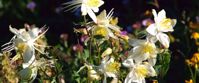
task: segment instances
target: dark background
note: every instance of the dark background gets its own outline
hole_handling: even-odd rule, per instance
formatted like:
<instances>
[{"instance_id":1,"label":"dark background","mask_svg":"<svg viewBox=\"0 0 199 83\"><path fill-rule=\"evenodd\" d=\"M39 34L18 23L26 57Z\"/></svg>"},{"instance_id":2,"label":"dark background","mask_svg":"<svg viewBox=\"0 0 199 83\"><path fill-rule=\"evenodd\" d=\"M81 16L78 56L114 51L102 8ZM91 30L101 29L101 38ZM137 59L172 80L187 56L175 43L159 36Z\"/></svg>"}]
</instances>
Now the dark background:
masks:
<instances>
[{"instance_id":1,"label":"dark background","mask_svg":"<svg viewBox=\"0 0 199 83\"><path fill-rule=\"evenodd\" d=\"M64 33L68 33L69 35L69 41L71 44L76 42L75 38L77 38L73 35L73 31L74 23L78 23L78 22L82 21L81 13L80 10L76 10L78 11L72 13L70 12L65 12L61 9L64 7L62 4L70 0L0 0L2 4L0 8L0 45L1 45L7 42L11 39L13 35L9 30L9 25L12 25L12 27L21 28L24 26L24 23L33 24L37 25L35 26L41 27L45 25L49 27L49 31L46 34L48 41L49 45L55 45L59 42L60 34ZM118 17L119 19L119 25L124 28L125 31L129 25L130 26L134 23L143 19L144 19L143 14L146 10L156 9L157 10L165 9L167 13L167 17L173 18L177 18L178 22L182 19L182 12L185 10L190 17L197 16L199 16L199 0L158 0L159 6L159 8L149 3L154 2L153 0L104 0L105 4L104 5L100 7L100 8L102 12L102 9L110 10L114 7L114 16ZM184 71L185 71L184 58L174 51L172 54L172 60L169 71L166 77L166 83L183 83L185 79L189 79L188 78ZM186 50L186 49L180 46L182 44L178 43L175 43L171 45L170 49L173 50L177 49ZM34 11L32 11L25 6L31 1L34 1L36 4L36 8L35 6ZM179 35L180 32L174 32L175 35ZM177 26L180 26L180 23L178 23ZM181 27L175 27L175 29L179 28Z\"/></svg>"}]
</instances>

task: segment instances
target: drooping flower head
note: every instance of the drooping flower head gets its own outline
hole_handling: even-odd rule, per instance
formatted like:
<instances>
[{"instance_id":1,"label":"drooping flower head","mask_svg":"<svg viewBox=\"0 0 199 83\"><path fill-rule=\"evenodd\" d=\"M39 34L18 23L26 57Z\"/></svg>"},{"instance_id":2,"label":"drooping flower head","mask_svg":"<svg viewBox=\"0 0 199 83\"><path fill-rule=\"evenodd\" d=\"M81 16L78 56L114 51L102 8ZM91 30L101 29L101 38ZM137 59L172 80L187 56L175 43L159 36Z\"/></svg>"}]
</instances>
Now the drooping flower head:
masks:
<instances>
[{"instance_id":1,"label":"drooping flower head","mask_svg":"<svg viewBox=\"0 0 199 83\"><path fill-rule=\"evenodd\" d=\"M29 26L28 30L24 29L19 29L19 30L15 28L12 28L10 25L10 31L16 35L11 39L11 41L10 42L5 44L6 45L8 45L8 46L2 49L2 50L6 51L10 51L15 49L18 50L16 51L21 50L23 54L23 68L25 68L29 66L34 62L35 58L35 50L36 50L41 53L44 54L45 54L44 51L45 46L46 48L45 44L40 41L39 42L39 38L40 38L46 33L47 29L45 31L41 31L45 28L44 27L40 29L39 29L35 27L31 27L31 29ZM9 45L8 44L12 43L13 44Z\"/></svg>"}]
</instances>

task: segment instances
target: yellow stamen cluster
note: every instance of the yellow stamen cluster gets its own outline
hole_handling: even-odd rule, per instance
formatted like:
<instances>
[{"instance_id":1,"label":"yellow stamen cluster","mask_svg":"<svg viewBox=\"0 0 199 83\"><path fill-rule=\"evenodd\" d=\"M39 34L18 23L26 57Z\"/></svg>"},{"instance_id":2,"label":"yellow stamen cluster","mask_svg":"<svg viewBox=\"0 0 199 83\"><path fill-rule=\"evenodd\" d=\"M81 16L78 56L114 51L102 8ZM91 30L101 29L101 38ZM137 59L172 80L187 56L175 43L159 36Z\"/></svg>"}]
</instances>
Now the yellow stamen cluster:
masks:
<instances>
[{"instance_id":1,"label":"yellow stamen cluster","mask_svg":"<svg viewBox=\"0 0 199 83\"><path fill-rule=\"evenodd\" d=\"M119 71L120 67L121 66L119 62L114 62L116 61L112 62L111 63L107 65L106 70L108 72L112 72L117 73Z\"/></svg>"},{"instance_id":2,"label":"yellow stamen cluster","mask_svg":"<svg viewBox=\"0 0 199 83\"><path fill-rule=\"evenodd\" d=\"M175 23L175 21L171 19L167 18L165 19L163 19L159 24L160 29L161 28L165 28L166 29L171 28L171 25L172 27Z\"/></svg>"},{"instance_id":3,"label":"yellow stamen cluster","mask_svg":"<svg viewBox=\"0 0 199 83\"><path fill-rule=\"evenodd\" d=\"M89 2L85 3L90 7L98 7L100 4L100 0L86 0Z\"/></svg>"},{"instance_id":4,"label":"yellow stamen cluster","mask_svg":"<svg viewBox=\"0 0 199 83\"><path fill-rule=\"evenodd\" d=\"M146 77L148 73L148 71L145 67L141 66L138 66L135 70L135 71L138 75L140 77Z\"/></svg>"},{"instance_id":5,"label":"yellow stamen cluster","mask_svg":"<svg viewBox=\"0 0 199 83\"><path fill-rule=\"evenodd\" d=\"M156 50L153 45L147 42L146 44L145 42L144 46L143 44L141 48L144 50L142 51L144 55L145 53L148 54L154 54L155 50Z\"/></svg>"},{"instance_id":6,"label":"yellow stamen cluster","mask_svg":"<svg viewBox=\"0 0 199 83\"><path fill-rule=\"evenodd\" d=\"M27 46L25 43L18 43L17 46L16 46L18 51L22 53L26 50Z\"/></svg>"},{"instance_id":7,"label":"yellow stamen cluster","mask_svg":"<svg viewBox=\"0 0 199 83\"><path fill-rule=\"evenodd\" d=\"M105 27L96 27L94 31L94 35L97 35L105 37L108 35L108 32Z\"/></svg>"}]
</instances>

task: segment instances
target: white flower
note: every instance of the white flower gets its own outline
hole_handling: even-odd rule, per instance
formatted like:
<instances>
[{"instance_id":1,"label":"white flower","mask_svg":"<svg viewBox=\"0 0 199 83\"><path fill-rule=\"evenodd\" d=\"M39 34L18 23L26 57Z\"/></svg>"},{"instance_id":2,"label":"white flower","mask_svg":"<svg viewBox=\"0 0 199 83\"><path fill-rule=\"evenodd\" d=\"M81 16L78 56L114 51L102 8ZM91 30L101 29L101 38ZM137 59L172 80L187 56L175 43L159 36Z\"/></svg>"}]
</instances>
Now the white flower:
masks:
<instances>
[{"instance_id":1,"label":"white flower","mask_svg":"<svg viewBox=\"0 0 199 83\"><path fill-rule=\"evenodd\" d=\"M113 12L113 8L107 15L105 10L100 13L97 17L97 24L98 25L94 26L93 31L94 35L99 35L103 36L108 39L110 37L115 38L113 39L118 39L114 34L112 31L117 32L115 33L120 33L120 29L119 26L115 25L110 23L112 16Z\"/></svg>"},{"instance_id":2,"label":"white flower","mask_svg":"<svg viewBox=\"0 0 199 83\"><path fill-rule=\"evenodd\" d=\"M81 11L83 16L87 15L87 13L96 24L97 21L96 16L94 12L98 12L99 11L99 7L104 4L104 1L100 0L73 0L64 4L69 6L66 6L66 9L68 7L72 7L67 10L75 10L79 8L80 7L81 7Z\"/></svg>"},{"instance_id":3,"label":"white flower","mask_svg":"<svg viewBox=\"0 0 199 83\"><path fill-rule=\"evenodd\" d=\"M130 40L129 41L130 45L134 46L133 48L129 53L129 57L133 58L134 59L136 63L142 63L142 61L149 59L153 59L151 58L155 59L157 55L158 51L154 43L147 40L132 39ZM154 64L155 66L155 63Z\"/></svg>"},{"instance_id":4,"label":"white flower","mask_svg":"<svg viewBox=\"0 0 199 83\"><path fill-rule=\"evenodd\" d=\"M36 42L39 38L45 34L47 30L46 30L43 32L40 31L43 29L43 28L39 30L38 28L27 29L29 30L27 31L24 29L16 30L18 29L12 28L11 26L9 27L11 32L15 34L15 35L11 40L9 43L5 44L6 45L12 43L14 44L12 45L10 45L4 48L3 49L3 50L10 51L14 49L15 47L17 51L18 50L22 50L23 52L23 68L26 68L30 66L35 60L35 50L39 51L40 53L45 54L42 49L41 51L40 49L36 47L45 47L47 46L37 44Z\"/></svg>"},{"instance_id":5,"label":"white flower","mask_svg":"<svg viewBox=\"0 0 199 83\"><path fill-rule=\"evenodd\" d=\"M114 77L112 78L117 79L117 75L120 67L121 66L119 62L114 61L114 58L112 57L107 56L104 58L103 59L100 66L99 67L99 71L100 71L104 74L104 78L103 83L106 83L106 78L109 77Z\"/></svg>"},{"instance_id":6,"label":"white flower","mask_svg":"<svg viewBox=\"0 0 199 83\"><path fill-rule=\"evenodd\" d=\"M166 18L166 12L163 10L162 10L157 14L155 10L153 8L152 12L154 16L155 23L151 24L146 30L147 32L153 36L155 36L165 48L168 48L169 46L170 40L168 36L164 33L162 32L172 32L174 31L173 28L174 27L176 23L176 19L174 19Z\"/></svg>"},{"instance_id":7,"label":"white flower","mask_svg":"<svg viewBox=\"0 0 199 83\"><path fill-rule=\"evenodd\" d=\"M131 58L129 58L123 62L123 65L126 67L130 68L130 72L129 73L126 77L124 83L146 83L145 80L146 77L152 76L156 76L156 73L154 69L150 64L146 62L140 63L134 63L133 59Z\"/></svg>"}]
</instances>

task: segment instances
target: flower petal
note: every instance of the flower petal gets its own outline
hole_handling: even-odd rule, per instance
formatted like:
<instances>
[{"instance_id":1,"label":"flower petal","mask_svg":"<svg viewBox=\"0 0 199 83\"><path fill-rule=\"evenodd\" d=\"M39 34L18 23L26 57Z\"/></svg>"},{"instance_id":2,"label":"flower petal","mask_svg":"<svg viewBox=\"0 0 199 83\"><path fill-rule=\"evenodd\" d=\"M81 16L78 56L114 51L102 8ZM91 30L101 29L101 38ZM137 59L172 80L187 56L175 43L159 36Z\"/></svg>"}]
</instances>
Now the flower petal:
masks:
<instances>
[{"instance_id":1,"label":"flower petal","mask_svg":"<svg viewBox=\"0 0 199 83\"><path fill-rule=\"evenodd\" d=\"M35 51L34 48L29 46L28 45L24 53L23 58L24 62L23 63L23 68L27 68L28 67L34 62L35 58L35 53L34 55Z\"/></svg>"},{"instance_id":2,"label":"flower petal","mask_svg":"<svg viewBox=\"0 0 199 83\"><path fill-rule=\"evenodd\" d=\"M95 23L97 23L97 18L94 12L89 8L87 10L88 14Z\"/></svg>"},{"instance_id":3,"label":"flower petal","mask_svg":"<svg viewBox=\"0 0 199 83\"><path fill-rule=\"evenodd\" d=\"M157 38L160 42L165 48L169 48L170 40L168 36L169 35L167 35L163 33L158 33L156 37L157 37Z\"/></svg>"},{"instance_id":4,"label":"flower petal","mask_svg":"<svg viewBox=\"0 0 199 83\"><path fill-rule=\"evenodd\" d=\"M157 26L156 28L155 24L152 24L148 26L146 30L149 34L153 35L153 36L157 34Z\"/></svg>"},{"instance_id":5,"label":"flower petal","mask_svg":"<svg viewBox=\"0 0 199 83\"><path fill-rule=\"evenodd\" d=\"M158 15L156 21L158 23L161 21L166 18L166 13L164 9L162 10L158 13Z\"/></svg>"}]
</instances>

